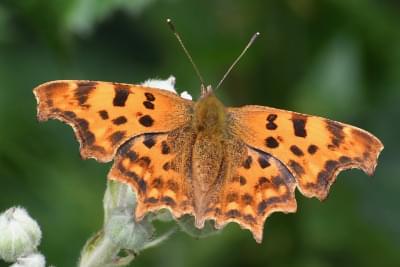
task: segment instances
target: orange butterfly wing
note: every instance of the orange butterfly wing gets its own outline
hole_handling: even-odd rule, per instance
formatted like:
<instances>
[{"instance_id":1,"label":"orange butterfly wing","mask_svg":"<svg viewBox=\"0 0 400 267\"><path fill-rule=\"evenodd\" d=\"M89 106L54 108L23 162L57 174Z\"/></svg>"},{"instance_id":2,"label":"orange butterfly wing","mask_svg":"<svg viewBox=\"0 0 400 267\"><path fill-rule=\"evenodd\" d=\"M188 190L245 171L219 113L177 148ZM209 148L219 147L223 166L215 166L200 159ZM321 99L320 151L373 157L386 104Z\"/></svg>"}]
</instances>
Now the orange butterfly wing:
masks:
<instances>
[{"instance_id":1,"label":"orange butterfly wing","mask_svg":"<svg viewBox=\"0 0 400 267\"><path fill-rule=\"evenodd\" d=\"M119 146L132 137L149 132L153 133L170 131L186 123L191 117L192 101L186 100L168 91L137 85L119 83L88 81L61 80L49 82L41 85L33 90L38 102L38 119L42 121L51 118L58 119L72 126L80 144L80 151L83 158L94 158L99 161L104 162L111 161Z\"/></svg>"},{"instance_id":2,"label":"orange butterfly wing","mask_svg":"<svg viewBox=\"0 0 400 267\"><path fill-rule=\"evenodd\" d=\"M228 112L232 120L231 131L244 141L247 145L265 152L271 155L285 165L296 179L299 190L307 197L316 197L321 200L326 198L330 188L340 171L351 168L360 168L369 175L373 174L379 154L383 147L382 143L373 135L356 127L323 118L268 107L256 106L245 106L241 108L229 108Z\"/></svg>"},{"instance_id":3,"label":"orange butterfly wing","mask_svg":"<svg viewBox=\"0 0 400 267\"><path fill-rule=\"evenodd\" d=\"M144 217L147 212L154 212L160 209L165 208L169 209L174 217L177 218L184 214L193 214L193 206L190 194L191 189L187 179L182 169L186 169L181 165L190 161L175 160L182 155L181 151L174 149L170 141L171 136L171 132L164 134L146 134L133 138L121 146L117 153L113 166L108 175L110 179L115 180L129 184L137 194L138 199L135 211L135 217L140 220Z\"/></svg>"},{"instance_id":4,"label":"orange butterfly wing","mask_svg":"<svg viewBox=\"0 0 400 267\"><path fill-rule=\"evenodd\" d=\"M295 197L296 180L291 174L287 167L278 160L266 153L248 147L242 164L238 167L234 173L224 184L219 195L219 198L211 208L205 217L216 221L216 228L221 228L226 224L230 222L237 222L241 227L251 231L256 241L261 243L262 239L264 220L272 213L278 211L287 213L296 211L297 205Z\"/></svg>"}]
</instances>

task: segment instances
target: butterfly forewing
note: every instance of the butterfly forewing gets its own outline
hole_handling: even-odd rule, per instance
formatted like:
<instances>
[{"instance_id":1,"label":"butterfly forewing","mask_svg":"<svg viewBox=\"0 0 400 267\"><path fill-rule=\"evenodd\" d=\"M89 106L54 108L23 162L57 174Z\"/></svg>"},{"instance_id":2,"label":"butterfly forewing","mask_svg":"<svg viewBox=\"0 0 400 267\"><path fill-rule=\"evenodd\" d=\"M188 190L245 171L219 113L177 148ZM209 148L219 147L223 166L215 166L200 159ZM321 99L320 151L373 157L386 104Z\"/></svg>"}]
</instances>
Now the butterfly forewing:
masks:
<instances>
[{"instance_id":1,"label":"butterfly forewing","mask_svg":"<svg viewBox=\"0 0 400 267\"><path fill-rule=\"evenodd\" d=\"M190 120L190 111L192 102L167 91L136 85L106 82L65 80L49 82L41 85L33 90L38 102L38 120L45 120L52 118L62 120L72 126L81 145L80 151L83 158L94 158L103 162L112 160L116 150L123 142L137 135L150 132L154 133L171 131Z\"/></svg>"},{"instance_id":2,"label":"butterfly forewing","mask_svg":"<svg viewBox=\"0 0 400 267\"><path fill-rule=\"evenodd\" d=\"M242 139L247 145L268 153L283 163L296 178L300 192L309 197L317 197L322 200L327 196L330 186L335 180L338 173L342 170L352 168L359 168L371 176L374 171L378 156L383 147L382 143L373 135L363 130L353 126L322 118L273 108L258 106L247 106L240 108L232 108L228 109L231 119L231 131Z\"/></svg>"}]
</instances>

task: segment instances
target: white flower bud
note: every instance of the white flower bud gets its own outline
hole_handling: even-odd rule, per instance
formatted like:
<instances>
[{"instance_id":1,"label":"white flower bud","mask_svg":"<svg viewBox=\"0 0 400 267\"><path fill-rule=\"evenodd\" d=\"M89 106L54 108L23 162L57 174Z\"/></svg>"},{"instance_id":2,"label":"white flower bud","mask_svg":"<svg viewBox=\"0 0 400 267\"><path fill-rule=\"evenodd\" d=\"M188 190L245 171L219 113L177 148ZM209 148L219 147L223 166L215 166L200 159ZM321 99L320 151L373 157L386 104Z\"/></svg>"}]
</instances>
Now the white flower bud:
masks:
<instances>
[{"instance_id":1,"label":"white flower bud","mask_svg":"<svg viewBox=\"0 0 400 267\"><path fill-rule=\"evenodd\" d=\"M0 215L0 257L9 262L15 262L20 257L35 251L40 242L41 236L41 231L36 221L29 216L25 209L18 207L14 207L9 209Z\"/></svg>"},{"instance_id":2,"label":"white flower bud","mask_svg":"<svg viewBox=\"0 0 400 267\"><path fill-rule=\"evenodd\" d=\"M129 211L120 209L121 210L115 209L110 215L108 220L105 226L105 235L117 245L122 248L138 251L150 240L153 234L154 230L150 223L145 219L139 222L136 222L133 215L133 210Z\"/></svg>"},{"instance_id":3,"label":"white flower bud","mask_svg":"<svg viewBox=\"0 0 400 267\"><path fill-rule=\"evenodd\" d=\"M164 80L153 79L149 79L142 83L143 86L146 86L161 89L169 91L174 93L177 94L176 90L175 89L175 84L176 80L174 76L171 75L168 79ZM185 99L192 100L192 96L186 91L185 91L181 93L180 96L181 97Z\"/></svg>"},{"instance_id":4,"label":"white flower bud","mask_svg":"<svg viewBox=\"0 0 400 267\"><path fill-rule=\"evenodd\" d=\"M174 89L176 79L175 78L175 77L171 75L168 79L164 80L153 79L149 79L142 83L143 86L146 86L161 89L166 90L172 92L176 94L175 87Z\"/></svg>"},{"instance_id":5,"label":"white flower bud","mask_svg":"<svg viewBox=\"0 0 400 267\"><path fill-rule=\"evenodd\" d=\"M36 254L31 254L25 257L21 257L16 260L18 261L9 267L45 267L45 259L43 255L39 253L34 253Z\"/></svg>"},{"instance_id":6,"label":"white flower bud","mask_svg":"<svg viewBox=\"0 0 400 267\"><path fill-rule=\"evenodd\" d=\"M183 92L179 95L183 98L188 100L192 100L192 96L186 91Z\"/></svg>"}]
</instances>

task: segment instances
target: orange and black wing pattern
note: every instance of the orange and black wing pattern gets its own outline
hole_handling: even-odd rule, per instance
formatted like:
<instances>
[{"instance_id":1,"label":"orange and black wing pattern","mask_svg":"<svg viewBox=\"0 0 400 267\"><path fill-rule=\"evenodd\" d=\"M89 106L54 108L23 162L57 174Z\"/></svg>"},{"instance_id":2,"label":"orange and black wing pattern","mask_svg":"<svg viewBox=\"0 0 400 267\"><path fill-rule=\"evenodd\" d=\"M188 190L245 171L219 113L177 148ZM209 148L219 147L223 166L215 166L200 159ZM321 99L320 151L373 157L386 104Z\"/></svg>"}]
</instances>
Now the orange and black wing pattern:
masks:
<instances>
[{"instance_id":1,"label":"orange and black wing pattern","mask_svg":"<svg viewBox=\"0 0 400 267\"><path fill-rule=\"evenodd\" d=\"M94 158L102 163L112 160L119 146L132 137L145 133L167 132L179 127L191 119L190 112L193 102L182 98L173 93L164 90L129 84L105 82L72 80L59 80L50 82L40 85L33 90L38 102L38 119L42 121L50 119L58 119L72 126L80 145L80 151L83 158Z\"/></svg>"},{"instance_id":2,"label":"orange and black wing pattern","mask_svg":"<svg viewBox=\"0 0 400 267\"><path fill-rule=\"evenodd\" d=\"M307 197L316 197L321 200L326 198L330 188L340 171L352 168L362 169L367 175L372 175L375 169L378 157L383 147L379 139L368 132L357 127L323 118L268 107L256 106L247 106L239 108L231 108L227 110L232 120L231 131L249 146L269 154L284 164L290 171L296 179L299 190Z\"/></svg>"},{"instance_id":3,"label":"orange and black wing pattern","mask_svg":"<svg viewBox=\"0 0 400 267\"><path fill-rule=\"evenodd\" d=\"M287 213L296 211L297 207L295 196L296 180L284 164L275 158L268 154L258 150L250 148L246 148L246 154L242 163L233 171L233 175L226 181L221 189L218 200L210 208L205 217L216 221L216 228L221 228L226 224L230 222L236 222L243 228L251 231L256 241L261 243L263 234L264 223L267 217L274 212L278 211Z\"/></svg>"}]
</instances>

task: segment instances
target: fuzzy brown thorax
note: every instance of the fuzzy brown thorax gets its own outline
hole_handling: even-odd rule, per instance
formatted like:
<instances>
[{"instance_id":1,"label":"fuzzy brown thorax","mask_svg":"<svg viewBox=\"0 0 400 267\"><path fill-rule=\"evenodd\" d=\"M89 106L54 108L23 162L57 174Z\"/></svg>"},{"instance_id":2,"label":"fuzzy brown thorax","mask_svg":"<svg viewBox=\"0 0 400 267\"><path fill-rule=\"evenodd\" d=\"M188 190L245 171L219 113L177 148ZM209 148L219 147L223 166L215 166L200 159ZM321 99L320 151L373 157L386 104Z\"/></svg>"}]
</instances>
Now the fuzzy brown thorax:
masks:
<instances>
[{"instance_id":1,"label":"fuzzy brown thorax","mask_svg":"<svg viewBox=\"0 0 400 267\"><path fill-rule=\"evenodd\" d=\"M204 134L217 135L223 134L225 126L226 117L226 113L224 105L219 100L211 90L210 88L200 99L195 106L194 114L193 125L194 130L200 132Z\"/></svg>"}]
</instances>

